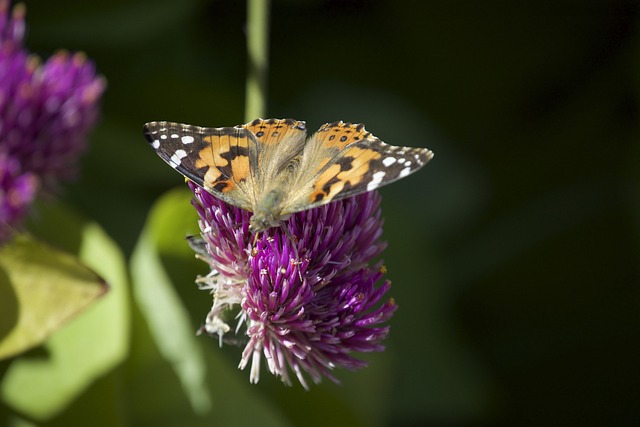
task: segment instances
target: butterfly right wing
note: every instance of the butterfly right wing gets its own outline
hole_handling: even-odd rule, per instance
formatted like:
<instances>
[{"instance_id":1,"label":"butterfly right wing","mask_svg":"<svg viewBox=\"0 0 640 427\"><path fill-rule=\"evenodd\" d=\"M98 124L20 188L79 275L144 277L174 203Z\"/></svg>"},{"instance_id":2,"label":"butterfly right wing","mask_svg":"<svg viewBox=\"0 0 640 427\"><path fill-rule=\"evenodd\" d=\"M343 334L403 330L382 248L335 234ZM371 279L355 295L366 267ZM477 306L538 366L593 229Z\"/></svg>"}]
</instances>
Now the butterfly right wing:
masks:
<instances>
[{"instance_id":1,"label":"butterfly right wing","mask_svg":"<svg viewBox=\"0 0 640 427\"><path fill-rule=\"evenodd\" d=\"M291 213L311 208L373 190L407 176L421 168L434 156L427 148L395 146L386 144L366 130L362 124L345 123L341 121L323 125L308 141L304 151L300 173L294 186L294 191L285 203L283 213Z\"/></svg>"},{"instance_id":2,"label":"butterfly right wing","mask_svg":"<svg viewBox=\"0 0 640 427\"><path fill-rule=\"evenodd\" d=\"M255 205L255 183L260 178L256 176L257 168L252 168L252 164L257 164L258 141L253 133L242 127L209 128L164 121L158 121L144 124L144 135L151 146L162 159L183 175L215 196L228 203L252 212Z\"/></svg>"}]
</instances>

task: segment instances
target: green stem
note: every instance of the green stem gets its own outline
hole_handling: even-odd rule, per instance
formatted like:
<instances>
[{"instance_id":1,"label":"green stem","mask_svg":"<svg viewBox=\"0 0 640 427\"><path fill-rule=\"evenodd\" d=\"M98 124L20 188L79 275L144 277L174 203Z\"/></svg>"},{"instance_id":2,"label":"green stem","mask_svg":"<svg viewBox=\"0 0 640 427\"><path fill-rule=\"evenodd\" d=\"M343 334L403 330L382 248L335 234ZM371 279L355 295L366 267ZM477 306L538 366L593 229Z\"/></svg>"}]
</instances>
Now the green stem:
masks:
<instances>
[{"instance_id":1,"label":"green stem","mask_svg":"<svg viewBox=\"0 0 640 427\"><path fill-rule=\"evenodd\" d=\"M269 40L268 36L269 22L269 8L270 0L248 0L247 5L247 40L248 62L246 94L245 121L249 122L254 119L259 117L263 117L266 111L267 86L268 64L268 50Z\"/></svg>"}]
</instances>

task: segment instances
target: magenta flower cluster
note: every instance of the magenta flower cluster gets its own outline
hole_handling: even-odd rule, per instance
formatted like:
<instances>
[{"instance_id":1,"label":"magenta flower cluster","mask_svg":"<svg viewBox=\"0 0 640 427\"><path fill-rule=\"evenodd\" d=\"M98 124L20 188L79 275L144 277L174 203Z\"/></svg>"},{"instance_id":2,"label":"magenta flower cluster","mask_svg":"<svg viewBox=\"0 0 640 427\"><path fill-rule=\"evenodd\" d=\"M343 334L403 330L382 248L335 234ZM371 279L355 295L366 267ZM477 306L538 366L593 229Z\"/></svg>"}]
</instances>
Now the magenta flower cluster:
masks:
<instances>
[{"instance_id":1,"label":"magenta flower cluster","mask_svg":"<svg viewBox=\"0 0 640 427\"><path fill-rule=\"evenodd\" d=\"M213 294L213 305L202 330L225 342L230 331L229 318L236 319L235 333L243 329L244 340L232 339L245 345L239 366L243 369L250 365L250 381L258 382L263 357L269 371L282 379L285 384L291 384L291 373L308 389L307 375L317 384L324 376L338 382L331 371L338 367L354 370L365 366L365 362L355 357L354 353L384 350L381 341L388 335L389 326L385 325L397 307L393 300L382 300L390 285L388 281L376 286L385 270L380 263L371 265L372 260L380 255L386 244L381 241L382 225L379 194L375 191L292 215L281 227L274 227L256 236L248 231L251 213L229 205L190 182L194 196L193 203L199 215L203 241L198 252L211 266L211 274L198 279L200 286Z\"/></svg>"},{"instance_id":2,"label":"magenta flower cluster","mask_svg":"<svg viewBox=\"0 0 640 427\"><path fill-rule=\"evenodd\" d=\"M19 4L11 10L9 0L0 0L0 242L6 240L18 225L38 192L55 190L60 181L74 177L78 157L85 148L87 134L95 123L99 112L99 101L105 88L105 79L96 76L95 65L81 53L71 54L62 51L55 54L43 63L24 48L25 24L25 7Z\"/></svg>"}]
</instances>

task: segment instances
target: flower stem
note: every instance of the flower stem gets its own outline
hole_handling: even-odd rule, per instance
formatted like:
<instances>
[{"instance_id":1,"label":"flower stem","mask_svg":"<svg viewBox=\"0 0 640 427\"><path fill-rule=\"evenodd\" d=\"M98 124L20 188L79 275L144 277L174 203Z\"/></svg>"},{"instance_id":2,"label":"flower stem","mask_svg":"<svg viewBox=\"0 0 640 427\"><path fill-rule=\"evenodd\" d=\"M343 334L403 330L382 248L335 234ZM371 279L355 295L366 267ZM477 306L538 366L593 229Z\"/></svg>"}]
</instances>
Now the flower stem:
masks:
<instances>
[{"instance_id":1,"label":"flower stem","mask_svg":"<svg viewBox=\"0 0 640 427\"><path fill-rule=\"evenodd\" d=\"M268 64L268 48L269 40L268 36L269 22L269 10L270 0L247 0L247 40L248 62L246 90L246 96L245 119L248 122L256 118L264 116L266 108Z\"/></svg>"}]
</instances>

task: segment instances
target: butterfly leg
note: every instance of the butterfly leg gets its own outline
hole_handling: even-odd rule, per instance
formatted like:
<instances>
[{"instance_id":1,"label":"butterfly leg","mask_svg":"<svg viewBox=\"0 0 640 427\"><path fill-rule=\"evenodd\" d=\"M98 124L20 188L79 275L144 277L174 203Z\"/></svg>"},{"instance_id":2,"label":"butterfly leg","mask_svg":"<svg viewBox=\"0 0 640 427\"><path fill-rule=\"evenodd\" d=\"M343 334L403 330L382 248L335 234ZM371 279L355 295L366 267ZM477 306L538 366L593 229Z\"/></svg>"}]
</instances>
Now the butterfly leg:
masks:
<instances>
[{"instance_id":1,"label":"butterfly leg","mask_svg":"<svg viewBox=\"0 0 640 427\"><path fill-rule=\"evenodd\" d=\"M290 241L294 250L295 258L295 260L292 260L292 265L298 264L302 263L299 255L297 242L284 223L279 224L284 233ZM299 267L298 269L298 273L301 283L303 280L302 274Z\"/></svg>"}]
</instances>

